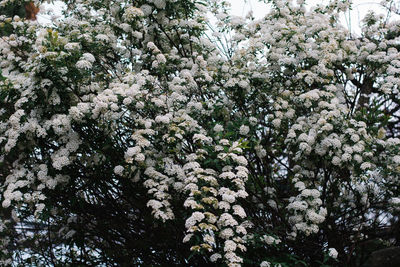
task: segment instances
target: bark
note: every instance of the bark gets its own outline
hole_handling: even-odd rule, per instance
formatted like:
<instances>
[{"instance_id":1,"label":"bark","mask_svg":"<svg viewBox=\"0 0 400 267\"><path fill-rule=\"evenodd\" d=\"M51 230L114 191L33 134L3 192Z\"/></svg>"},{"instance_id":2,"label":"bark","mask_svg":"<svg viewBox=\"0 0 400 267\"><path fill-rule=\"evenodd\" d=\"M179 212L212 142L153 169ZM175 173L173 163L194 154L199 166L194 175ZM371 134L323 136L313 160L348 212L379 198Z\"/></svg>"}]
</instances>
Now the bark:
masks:
<instances>
[{"instance_id":1,"label":"bark","mask_svg":"<svg viewBox=\"0 0 400 267\"><path fill-rule=\"evenodd\" d=\"M36 5L32 2L27 2L26 4L25 2L26 19L32 20L36 20L37 18L36 16L39 11L39 8L35 6Z\"/></svg>"}]
</instances>

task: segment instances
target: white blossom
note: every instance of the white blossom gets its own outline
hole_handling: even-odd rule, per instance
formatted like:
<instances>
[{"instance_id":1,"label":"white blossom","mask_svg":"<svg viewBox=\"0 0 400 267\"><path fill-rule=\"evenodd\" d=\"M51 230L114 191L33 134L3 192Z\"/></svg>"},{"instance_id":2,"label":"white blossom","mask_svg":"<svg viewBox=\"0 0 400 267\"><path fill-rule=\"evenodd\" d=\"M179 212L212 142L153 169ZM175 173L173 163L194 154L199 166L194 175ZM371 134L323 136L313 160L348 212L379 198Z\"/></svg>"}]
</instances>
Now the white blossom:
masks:
<instances>
[{"instance_id":1,"label":"white blossom","mask_svg":"<svg viewBox=\"0 0 400 267\"><path fill-rule=\"evenodd\" d=\"M114 168L114 173L120 176L122 176L124 170L123 166L119 165Z\"/></svg>"},{"instance_id":2,"label":"white blossom","mask_svg":"<svg viewBox=\"0 0 400 267\"><path fill-rule=\"evenodd\" d=\"M223 131L224 129L222 125L218 124L216 124L213 129L214 129L214 131L218 133Z\"/></svg>"},{"instance_id":3,"label":"white blossom","mask_svg":"<svg viewBox=\"0 0 400 267\"><path fill-rule=\"evenodd\" d=\"M337 258L338 254L338 253L335 248L329 248L328 253L329 256L335 259Z\"/></svg>"},{"instance_id":4,"label":"white blossom","mask_svg":"<svg viewBox=\"0 0 400 267\"><path fill-rule=\"evenodd\" d=\"M242 125L239 129L240 136L241 135L246 135L248 134L250 129L249 128L248 126L244 125Z\"/></svg>"}]
</instances>

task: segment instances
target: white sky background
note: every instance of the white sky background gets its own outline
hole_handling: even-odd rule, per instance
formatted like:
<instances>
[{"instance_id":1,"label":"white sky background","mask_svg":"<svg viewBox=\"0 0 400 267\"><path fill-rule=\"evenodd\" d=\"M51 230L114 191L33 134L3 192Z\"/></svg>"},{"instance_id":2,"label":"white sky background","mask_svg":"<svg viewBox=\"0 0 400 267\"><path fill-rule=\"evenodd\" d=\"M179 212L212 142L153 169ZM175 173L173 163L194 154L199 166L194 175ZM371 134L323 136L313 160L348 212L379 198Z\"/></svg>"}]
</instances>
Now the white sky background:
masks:
<instances>
[{"instance_id":1,"label":"white sky background","mask_svg":"<svg viewBox=\"0 0 400 267\"><path fill-rule=\"evenodd\" d=\"M352 33L359 33L360 29L359 24L361 20L369 10L372 10L379 14L380 13L385 14L385 11L381 8L379 4L380 0L353 0L353 7L351 11L345 15L342 19L342 23L348 28L350 25ZM260 18L269 11L264 3L261 3L257 0L228 0L231 4L232 14L239 16L244 16L250 11L252 11L255 18ZM60 1L57 1L53 4L46 4L45 7L47 9L51 9L56 16L61 16L61 10L64 4ZM45 24L51 22L50 15L46 15L42 10L38 16L38 21ZM319 4L328 3L328 0L309 0L305 2L307 2L309 7Z\"/></svg>"}]
</instances>

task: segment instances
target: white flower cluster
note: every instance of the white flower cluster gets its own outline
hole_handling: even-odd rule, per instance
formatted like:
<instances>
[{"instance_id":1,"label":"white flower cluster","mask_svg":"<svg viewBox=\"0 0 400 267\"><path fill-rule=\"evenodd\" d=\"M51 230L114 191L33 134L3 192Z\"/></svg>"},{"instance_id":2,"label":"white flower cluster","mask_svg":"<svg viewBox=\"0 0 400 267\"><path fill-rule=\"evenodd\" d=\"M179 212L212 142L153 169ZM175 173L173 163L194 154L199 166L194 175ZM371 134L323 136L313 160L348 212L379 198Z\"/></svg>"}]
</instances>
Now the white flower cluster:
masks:
<instances>
[{"instance_id":1,"label":"white flower cluster","mask_svg":"<svg viewBox=\"0 0 400 267\"><path fill-rule=\"evenodd\" d=\"M197 250L204 249L211 252L215 250L217 241L224 242L223 251L214 253L211 257L216 262L219 258L224 259L228 266L238 266L243 260L237 255L237 251L245 251L243 236L247 234L247 223L239 223L246 218L246 212L240 205L236 204L238 198L243 198L247 196L244 185L248 175L248 171L246 167L240 165L233 169L233 166L225 166L222 173L218 175L214 170L208 169L203 170L197 162L189 162L183 167L187 175L185 189L189 193L189 197L185 202L185 206L194 210L199 210L192 213L192 216L186 220L186 226L188 230L188 234L185 238L186 243L192 238L194 233L199 233L204 243L193 245L191 250ZM235 157L241 150L236 142L227 149L232 152L219 157L224 160L230 157ZM222 145L229 146L228 140L221 140L218 142ZM201 187L197 184L208 184ZM218 240L214 237L218 233ZM230 185L228 187L221 185ZM210 212L210 207L213 212Z\"/></svg>"},{"instance_id":2,"label":"white flower cluster","mask_svg":"<svg viewBox=\"0 0 400 267\"><path fill-rule=\"evenodd\" d=\"M328 253L329 256L335 259L337 258L338 254L337 250L334 248L329 248Z\"/></svg>"},{"instance_id":3,"label":"white flower cluster","mask_svg":"<svg viewBox=\"0 0 400 267\"><path fill-rule=\"evenodd\" d=\"M124 8L124 13L123 17L128 21L131 21L136 18L144 16L144 12L139 8L132 6L128 6Z\"/></svg>"},{"instance_id":4,"label":"white flower cluster","mask_svg":"<svg viewBox=\"0 0 400 267\"><path fill-rule=\"evenodd\" d=\"M290 203L287 205L287 209L293 214L289 217L289 221L293 226L293 232L290 234L295 238L299 232L303 232L307 236L313 233L317 233L319 229L318 225L324 222L327 212L326 208L322 207L322 201L320 198L320 192L316 189L307 189L303 182L299 181L294 185L301 193L295 197L291 197L289 200Z\"/></svg>"}]
</instances>

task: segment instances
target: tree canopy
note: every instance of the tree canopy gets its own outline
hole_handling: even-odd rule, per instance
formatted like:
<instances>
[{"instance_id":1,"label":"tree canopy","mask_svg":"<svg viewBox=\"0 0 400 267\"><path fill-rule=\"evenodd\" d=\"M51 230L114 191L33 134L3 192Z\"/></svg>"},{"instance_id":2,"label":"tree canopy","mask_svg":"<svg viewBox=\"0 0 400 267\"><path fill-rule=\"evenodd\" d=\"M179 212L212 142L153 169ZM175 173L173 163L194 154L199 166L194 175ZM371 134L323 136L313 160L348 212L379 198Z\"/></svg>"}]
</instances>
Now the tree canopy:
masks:
<instances>
[{"instance_id":1,"label":"tree canopy","mask_svg":"<svg viewBox=\"0 0 400 267\"><path fill-rule=\"evenodd\" d=\"M244 17L231 15L228 2L216 0L66 0L64 14L49 27L12 12L13 5L21 6L27 1L1 0L0 20L0 266L361 266L375 250L400 246L400 96L400 34L399 7L397 1L382 1L387 14L368 13L363 20L360 34L352 33L341 24L340 15L352 7L348 0L332 0L326 5L307 7L304 1L265 1L265 16L257 20L250 14Z\"/></svg>"}]
</instances>

